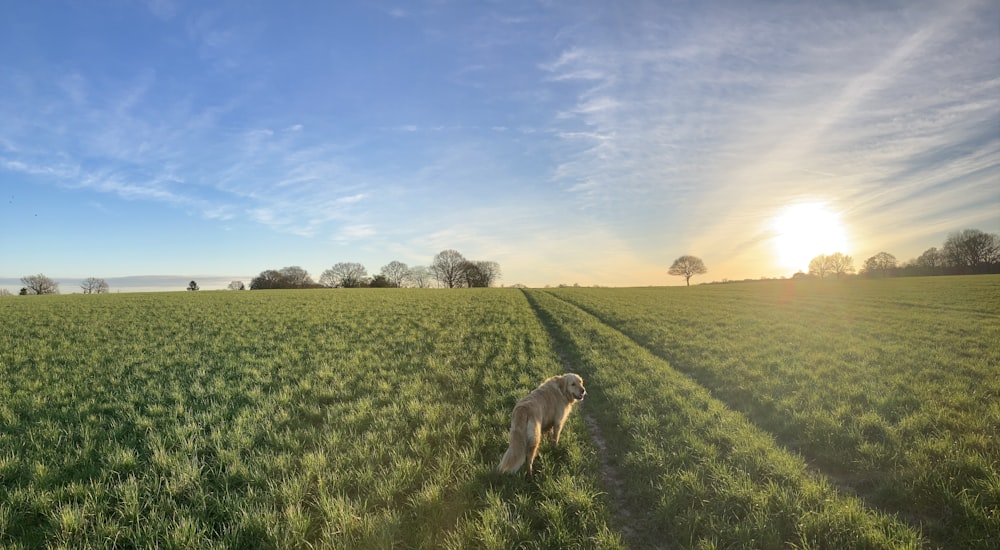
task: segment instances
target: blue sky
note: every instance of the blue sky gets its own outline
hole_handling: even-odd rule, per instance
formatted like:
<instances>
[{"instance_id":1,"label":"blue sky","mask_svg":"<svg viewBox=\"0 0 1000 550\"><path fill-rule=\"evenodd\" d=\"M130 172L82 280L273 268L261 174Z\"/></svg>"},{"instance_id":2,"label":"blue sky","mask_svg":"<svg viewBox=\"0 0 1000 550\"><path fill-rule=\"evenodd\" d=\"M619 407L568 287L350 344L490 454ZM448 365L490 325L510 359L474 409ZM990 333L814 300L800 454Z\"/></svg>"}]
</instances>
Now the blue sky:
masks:
<instances>
[{"instance_id":1,"label":"blue sky","mask_svg":"<svg viewBox=\"0 0 1000 550\"><path fill-rule=\"evenodd\" d=\"M470 259L498 261L506 284L656 285L684 283L666 272L674 258L688 253L703 258L710 272L692 282L792 275L796 269L780 262L775 219L792 204L820 205L825 214L795 230L820 253L845 252L857 265L882 250L908 261L963 228L1000 232L1000 4L995 1L805 2L553 2L206 2L117 0L104 2L4 2L0 19L0 287L19 288L19 277L43 272L72 293L74 280L95 275L128 286L128 277L145 276L148 289L200 277L204 289L294 264L316 277L337 262L360 262L373 274L392 260L427 266L437 252L452 247ZM837 229L842 250L824 250L823 237Z\"/></svg>"}]
</instances>

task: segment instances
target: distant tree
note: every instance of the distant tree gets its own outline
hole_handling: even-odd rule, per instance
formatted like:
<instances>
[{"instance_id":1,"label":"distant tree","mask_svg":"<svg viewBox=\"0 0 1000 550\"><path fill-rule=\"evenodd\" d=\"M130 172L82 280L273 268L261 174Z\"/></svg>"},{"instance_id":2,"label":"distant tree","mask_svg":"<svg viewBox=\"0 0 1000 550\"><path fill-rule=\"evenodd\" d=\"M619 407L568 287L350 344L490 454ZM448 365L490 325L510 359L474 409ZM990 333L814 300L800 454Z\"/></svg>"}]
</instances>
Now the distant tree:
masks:
<instances>
[{"instance_id":1,"label":"distant tree","mask_svg":"<svg viewBox=\"0 0 1000 550\"><path fill-rule=\"evenodd\" d=\"M81 287L83 294L101 294L109 292L109 285L105 280L100 278L90 277L81 282Z\"/></svg>"},{"instance_id":2,"label":"distant tree","mask_svg":"<svg viewBox=\"0 0 1000 550\"><path fill-rule=\"evenodd\" d=\"M885 277L891 274L897 267L897 261L894 255L885 252L880 252L866 260L862 270L865 275L872 277Z\"/></svg>"},{"instance_id":3,"label":"distant tree","mask_svg":"<svg viewBox=\"0 0 1000 550\"><path fill-rule=\"evenodd\" d=\"M41 274L36 275L26 276L21 278L21 282L25 285L24 294L38 295L47 294L59 294L58 283L47 277Z\"/></svg>"},{"instance_id":4,"label":"distant tree","mask_svg":"<svg viewBox=\"0 0 1000 550\"><path fill-rule=\"evenodd\" d=\"M253 290L261 290L286 288L284 285L284 277L280 271L276 270L265 270L251 280L250 289Z\"/></svg>"},{"instance_id":5,"label":"distant tree","mask_svg":"<svg viewBox=\"0 0 1000 550\"><path fill-rule=\"evenodd\" d=\"M199 286L196 282L192 280L189 284L187 288L188 291L197 291L199 290Z\"/></svg>"},{"instance_id":6,"label":"distant tree","mask_svg":"<svg viewBox=\"0 0 1000 550\"><path fill-rule=\"evenodd\" d=\"M918 267L933 269L939 269L947 266L947 260L945 257L936 247L932 247L920 255L914 262Z\"/></svg>"},{"instance_id":7,"label":"distant tree","mask_svg":"<svg viewBox=\"0 0 1000 550\"><path fill-rule=\"evenodd\" d=\"M985 272L988 266L1000 263L1000 236L975 229L967 229L960 232L950 234L944 244L942 253L950 264L967 272Z\"/></svg>"},{"instance_id":8,"label":"distant tree","mask_svg":"<svg viewBox=\"0 0 1000 550\"><path fill-rule=\"evenodd\" d=\"M227 287L228 290L236 290L238 291L247 289L242 281L231 281Z\"/></svg>"},{"instance_id":9,"label":"distant tree","mask_svg":"<svg viewBox=\"0 0 1000 550\"><path fill-rule=\"evenodd\" d=\"M466 261L461 264L460 269L459 286L463 286L471 288L487 288L493 285L499 277L500 270L498 262L486 261Z\"/></svg>"},{"instance_id":10,"label":"distant tree","mask_svg":"<svg viewBox=\"0 0 1000 550\"><path fill-rule=\"evenodd\" d=\"M690 278L693 276L707 273L708 271L704 263L700 258L688 255L684 255L676 259L668 270L669 275L684 276L687 286L690 286Z\"/></svg>"},{"instance_id":11,"label":"distant tree","mask_svg":"<svg viewBox=\"0 0 1000 550\"><path fill-rule=\"evenodd\" d=\"M19 295L24 296L24 295L28 295L28 290L26 287L22 287L19 292Z\"/></svg>"},{"instance_id":12,"label":"distant tree","mask_svg":"<svg viewBox=\"0 0 1000 550\"><path fill-rule=\"evenodd\" d=\"M318 286L312 279L306 270L298 266L290 266L277 270L265 270L251 280L250 289L255 290L278 289L301 289L314 288Z\"/></svg>"},{"instance_id":13,"label":"distant tree","mask_svg":"<svg viewBox=\"0 0 1000 550\"><path fill-rule=\"evenodd\" d=\"M830 261L828 256L824 255L819 255L810 260L808 268L809 269L808 273L813 276L817 276L822 279L831 273Z\"/></svg>"},{"instance_id":14,"label":"distant tree","mask_svg":"<svg viewBox=\"0 0 1000 550\"><path fill-rule=\"evenodd\" d=\"M844 275L854 272L853 259L849 256L837 252L830 255L820 255L812 259L809 264L809 274L823 279L830 275L835 275L838 279Z\"/></svg>"},{"instance_id":15,"label":"distant tree","mask_svg":"<svg viewBox=\"0 0 1000 550\"><path fill-rule=\"evenodd\" d=\"M282 277L283 288L299 289L314 288L316 284L306 270L298 266L289 266L281 269L280 273Z\"/></svg>"},{"instance_id":16,"label":"distant tree","mask_svg":"<svg viewBox=\"0 0 1000 550\"><path fill-rule=\"evenodd\" d=\"M369 287L374 288L399 288L394 285L383 275L379 274L372 277L368 285Z\"/></svg>"},{"instance_id":17,"label":"distant tree","mask_svg":"<svg viewBox=\"0 0 1000 550\"><path fill-rule=\"evenodd\" d=\"M456 286L460 287L477 288L488 286L483 283L483 276L475 262L470 261L466 261L461 264L460 269L459 281Z\"/></svg>"},{"instance_id":18,"label":"distant tree","mask_svg":"<svg viewBox=\"0 0 1000 550\"><path fill-rule=\"evenodd\" d=\"M390 287L403 287L410 275L410 270L406 264L398 261L393 261L382 267L379 274L386 279Z\"/></svg>"},{"instance_id":19,"label":"distant tree","mask_svg":"<svg viewBox=\"0 0 1000 550\"><path fill-rule=\"evenodd\" d=\"M408 283L416 288L428 288L432 286L435 279L433 274L429 268L425 266L417 266L409 269L409 274Z\"/></svg>"},{"instance_id":20,"label":"distant tree","mask_svg":"<svg viewBox=\"0 0 1000 550\"><path fill-rule=\"evenodd\" d=\"M501 277L501 271L499 263L492 261L476 261L475 264L478 270L479 282L482 283L483 287L492 287L498 282Z\"/></svg>"},{"instance_id":21,"label":"distant tree","mask_svg":"<svg viewBox=\"0 0 1000 550\"><path fill-rule=\"evenodd\" d=\"M7 296L11 296L13 295L9 289L3 288L4 289L0 289L0 297Z\"/></svg>"},{"instance_id":22,"label":"distant tree","mask_svg":"<svg viewBox=\"0 0 1000 550\"><path fill-rule=\"evenodd\" d=\"M356 288L364 286L368 284L366 268L361 263L342 262L336 264L329 269L323 272L320 278L320 284L327 287L336 288Z\"/></svg>"},{"instance_id":23,"label":"distant tree","mask_svg":"<svg viewBox=\"0 0 1000 550\"><path fill-rule=\"evenodd\" d=\"M438 253L435 257L430 268L432 273L441 286L449 288L461 287L463 283L463 268L467 262L463 255L452 249L448 249Z\"/></svg>"},{"instance_id":24,"label":"distant tree","mask_svg":"<svg viewBox=\"0 0 1000 550\"><path fill-rule=\"evenodd\" d=\"M845 255L839 252L836 252L828 256L830 270L838 279L845 275L856 272L853 263L853 259L851 256Z\"/></svg>"}]
</instances>

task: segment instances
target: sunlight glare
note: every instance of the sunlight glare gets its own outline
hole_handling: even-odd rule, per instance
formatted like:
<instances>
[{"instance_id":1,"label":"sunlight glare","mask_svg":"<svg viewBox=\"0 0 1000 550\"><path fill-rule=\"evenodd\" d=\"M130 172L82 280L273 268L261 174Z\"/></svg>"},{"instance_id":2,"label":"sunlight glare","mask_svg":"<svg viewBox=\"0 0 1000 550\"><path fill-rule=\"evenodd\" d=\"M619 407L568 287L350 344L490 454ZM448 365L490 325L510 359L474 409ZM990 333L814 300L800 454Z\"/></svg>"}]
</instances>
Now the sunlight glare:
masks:
<instances>
[{"instance_id":1,"label":"sunlight glare","mask_svg":"<svg viewBox=\"0 0 1000 550\"><path fill-rule=\"evenodd\" d=\"M776 215L771 224L771 229L775 235L774 244L778 262L782 267L792 270L808 271L808 263L818 255L838 252L847 253L847 244L846 233L839 216L824 203L818 202L792 204L786 207Z\"/></svg>"}]
</instances>

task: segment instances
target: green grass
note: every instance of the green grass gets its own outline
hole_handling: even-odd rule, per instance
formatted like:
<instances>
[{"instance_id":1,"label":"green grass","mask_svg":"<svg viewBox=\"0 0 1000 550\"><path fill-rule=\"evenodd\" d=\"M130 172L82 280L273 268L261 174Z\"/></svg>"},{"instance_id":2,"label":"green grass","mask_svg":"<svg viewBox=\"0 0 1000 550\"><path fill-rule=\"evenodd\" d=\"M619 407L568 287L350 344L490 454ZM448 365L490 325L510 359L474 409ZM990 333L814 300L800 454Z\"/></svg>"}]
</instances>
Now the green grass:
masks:
<instances>
[{"instance_id":1,"label":"green grass","mask_svg":"<svg viewBox=\"0 0 1000 550\"><path fill-rule=\"evenodd\" d=\"M468 548L743 548L842 548L991 547L999 540L998 397L998 276L817 285L807 282L654 289L273 291L16 297L0 298L0 546L11 548L59 547ZM543 443L535 477L497 475L514 401L549 375L569 370L584 375L590 396L572 416L558 450Z\"/></svg>"},{"instance_id":2,"label":"green grass","mask_svg":"<svg viewBox=\"0 0 1000 550\"><path fill-rule=\"evenodd\" d=\"M508 548L520 540L550 548L598 543L613 548L621 544L607 526L607 508L597 487L595 453L578 424L567 431L566 450L543 462L538 482L495 474L513 401L545 375L560 370L544 332L519 291L486 292L316 291L42 297L0 302L4 322L0 346L0 546L220 547L452 547Z\"/></svg>"},{"instance_id":3,"label":"green grass","mask_svg":"<svg viewBox=\"0 0 1000 550\"><path fill-rule=\"evenodd\" d=\"M781 444L801 454L833 481L863 496L873 506L921 525L931 540L944 546L988 548L1000 542L1000 299L1000 277L991 276L842 282L784 282L698 287L688 289L558 290L551 293L584 309L708 389L712 395L777 437Z\"/></svg>"}]
</instances>

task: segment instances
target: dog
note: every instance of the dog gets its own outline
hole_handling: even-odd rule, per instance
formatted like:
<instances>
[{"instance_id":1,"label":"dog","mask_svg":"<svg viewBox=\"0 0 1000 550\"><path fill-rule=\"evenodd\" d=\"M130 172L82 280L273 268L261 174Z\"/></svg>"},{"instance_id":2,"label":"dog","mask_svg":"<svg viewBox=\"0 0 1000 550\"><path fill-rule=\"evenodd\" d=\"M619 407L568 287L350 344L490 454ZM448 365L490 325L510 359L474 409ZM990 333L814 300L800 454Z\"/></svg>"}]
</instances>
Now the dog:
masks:
<instances>
[{"instance_id":1,"label":"dog","mask_svg":"<svg viewBox=\"0 0 1000 550\"><path fill-rule=\"evenodd\" d=\"M582 379L578 374L569 373L561 376L550 377L528 395L517 402L513 410L509 439L509 446L502 458L498 470L503 473L514 473L527 461L529 475L533 473L533 463L538 453L542 432L548 433L556 446L565 422L574 405L583 400L586 394Z\"/></svg>"}]
</instances>

